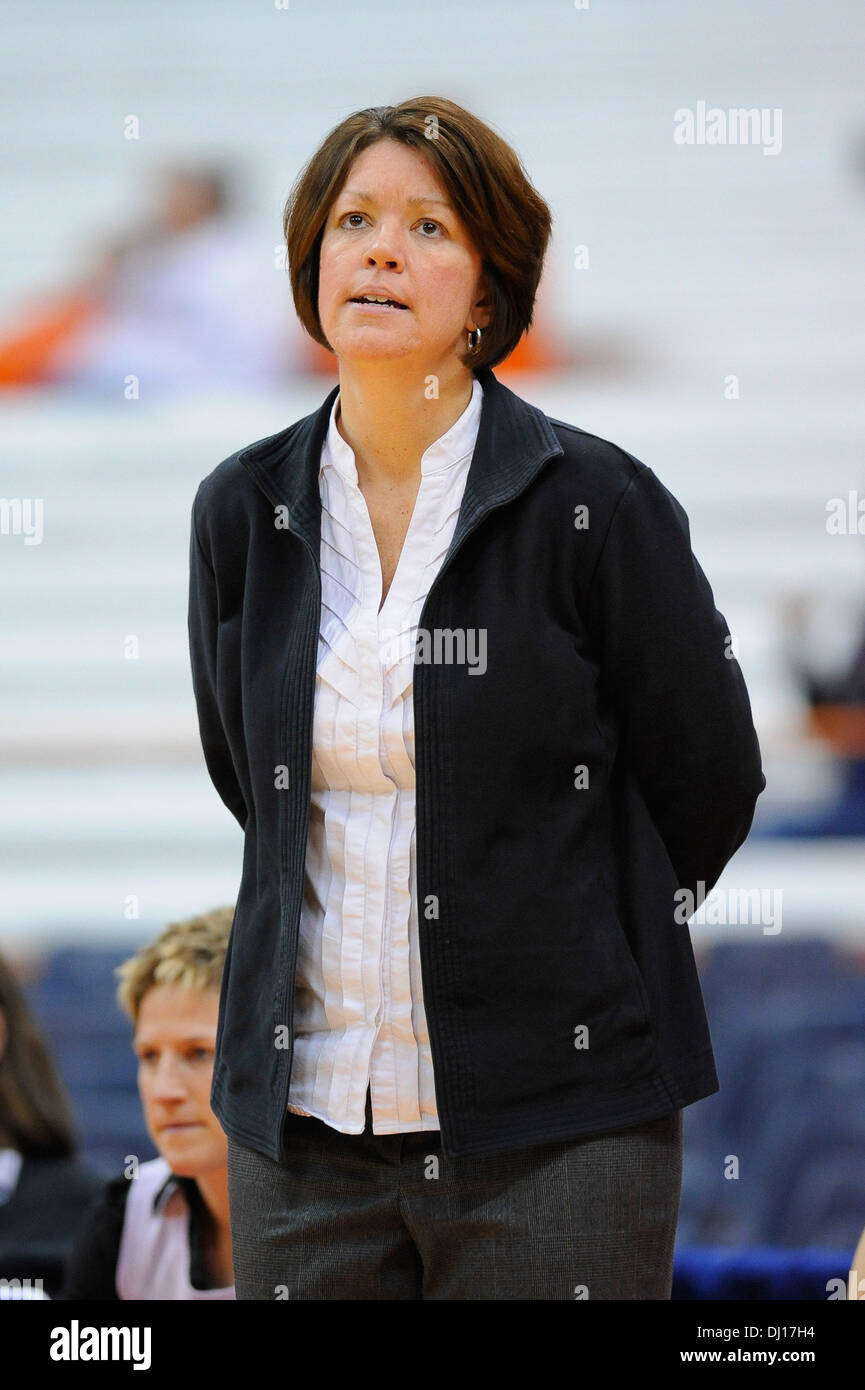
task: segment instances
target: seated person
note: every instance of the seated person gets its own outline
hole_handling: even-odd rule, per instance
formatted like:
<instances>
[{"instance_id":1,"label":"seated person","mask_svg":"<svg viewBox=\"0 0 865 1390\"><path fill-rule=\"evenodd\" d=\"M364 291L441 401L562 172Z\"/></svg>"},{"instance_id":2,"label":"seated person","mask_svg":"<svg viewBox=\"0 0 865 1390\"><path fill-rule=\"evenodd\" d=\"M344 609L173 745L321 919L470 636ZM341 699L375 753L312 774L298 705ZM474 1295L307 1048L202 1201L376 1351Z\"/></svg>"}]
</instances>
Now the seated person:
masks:
<instances>
[{"instance_id":1,"label":"seated person","mask_svg":"<svg viewBox=\"0 0 865 1390\"><path fill-rule=\"evenodd\" d=\"M143 1162L131 1155L123 1175L110 1180L82 1223L70 1256L60 1297L67 1300L234 1300L227 1175L227 1139L210 1105L221 978L234 910L227 906L172 925L119 968L118 1001L134 1022L133 1048L139 1060L138 1081L147 1128L160 1157Z\"/></svg>"},{"instance_id":2,"label":"seated person","mask_svg":"<svg viewBox=\"0 0 865 1390\"><path fill-rule=\"evenodd\" d=\"M55 1297L61 1285L64 1267L80 1218L81 1209L97 1195L104 1181L98 1171L80 1159L70 1103L46 1041L34 1020L23 991L8 964L0 957L0 1297Z\"/></svg>"}]
</instances>

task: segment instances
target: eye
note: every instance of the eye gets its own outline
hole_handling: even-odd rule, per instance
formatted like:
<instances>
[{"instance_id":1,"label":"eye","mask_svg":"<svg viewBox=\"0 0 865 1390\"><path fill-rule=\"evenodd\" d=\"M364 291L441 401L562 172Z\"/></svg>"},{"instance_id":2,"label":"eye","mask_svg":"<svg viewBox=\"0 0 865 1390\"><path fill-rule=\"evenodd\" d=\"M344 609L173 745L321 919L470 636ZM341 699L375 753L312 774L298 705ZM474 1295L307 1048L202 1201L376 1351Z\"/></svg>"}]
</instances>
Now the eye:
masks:
<instances>
[{"instance_id":1,"label":"eye","mask_svg":"<svg viewBox=\"0 0 865 1390\"><path fill-rule=\"evenodd\" d=\"M349 229L358 229L358 223L352 223L351 219L361 219L362 222L366 215L358 212L350 212L342 215L339 222L340 227L349 222ZM423 219L418 225L422 227L432 227L444 233L443 225L432 219Z\"/></svg>"},{"instance_id":2,"label":"eye","mask_svg":"<svg viewBox=\"0 0 865 1390\"><path fill-rule=\"evenodd\" d=\"M193 1060L199 1060L211 1057L213 1055L211 1049L203 1046L199 1046L190 1050L189 1055Z\"/></svg>"}]
</instances>

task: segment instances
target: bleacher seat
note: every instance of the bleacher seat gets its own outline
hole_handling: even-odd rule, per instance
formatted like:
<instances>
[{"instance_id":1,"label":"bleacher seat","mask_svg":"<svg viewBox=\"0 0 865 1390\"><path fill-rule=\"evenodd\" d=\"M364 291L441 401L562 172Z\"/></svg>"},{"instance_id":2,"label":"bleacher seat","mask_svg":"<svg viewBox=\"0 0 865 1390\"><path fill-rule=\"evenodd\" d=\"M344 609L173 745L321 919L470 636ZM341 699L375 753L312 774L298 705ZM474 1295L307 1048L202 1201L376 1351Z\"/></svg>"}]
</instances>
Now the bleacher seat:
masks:
<instances>
[{"instance_id":1,"label":"bleacher seat","mask_svg":"<svg viewBox=\"0 0 865 1390\"><path fill-rule=\"evenodd\" d=\"M852 1251L865 1223L865 976L824 941L776 942L722 946L702 970L722 1091L685 1110L686 1147L679 1238L691 1244L821 1246L849 1245ZM738 1162L738 1178L724 1176L732 1157Z\"/></svg>"}]
</instances>

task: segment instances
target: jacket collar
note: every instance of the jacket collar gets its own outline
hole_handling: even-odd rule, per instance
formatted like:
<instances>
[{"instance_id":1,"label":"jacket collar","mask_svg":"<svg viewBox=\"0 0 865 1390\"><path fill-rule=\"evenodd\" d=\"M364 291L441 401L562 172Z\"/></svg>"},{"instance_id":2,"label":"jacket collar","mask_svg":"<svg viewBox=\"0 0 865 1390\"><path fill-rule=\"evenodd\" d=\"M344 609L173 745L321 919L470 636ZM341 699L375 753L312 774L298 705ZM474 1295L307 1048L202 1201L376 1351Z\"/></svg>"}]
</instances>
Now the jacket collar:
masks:
<instances>
[{"instance_id":1,"label":"jacket collar","mask_svg":"<svg viewBox=\"0 0 865 1390\"><path fill-rule=\"evenodd\" d=\"M517 495L546 461L564 452L545 414L504 386L489 368L478 368L477 376L484 393L477 438L450 548L452 552L486 512ZM317 558L319 553L321 505L319 482L322 447L339 387L337 383L317 410L280 432L256 442L239 453L238 460L273 504L287 507L288 526L305 540Z\"/></svg>"},{"instance_id":2,"label":"jacket collar","mask_svg":"<svg viewBox=\"0 0 865 1390\"><path fill-rule=\"evenodd\" d=\"M191 1208L197 1205L200 1199L199 1189L194 1179L176 1175L172 1170L167 1176L154 1196L152 1206L152 1214L170 1214L183 1210L182 1196L186 1198L186 1205Z\"/></svg>"}]
</instances>

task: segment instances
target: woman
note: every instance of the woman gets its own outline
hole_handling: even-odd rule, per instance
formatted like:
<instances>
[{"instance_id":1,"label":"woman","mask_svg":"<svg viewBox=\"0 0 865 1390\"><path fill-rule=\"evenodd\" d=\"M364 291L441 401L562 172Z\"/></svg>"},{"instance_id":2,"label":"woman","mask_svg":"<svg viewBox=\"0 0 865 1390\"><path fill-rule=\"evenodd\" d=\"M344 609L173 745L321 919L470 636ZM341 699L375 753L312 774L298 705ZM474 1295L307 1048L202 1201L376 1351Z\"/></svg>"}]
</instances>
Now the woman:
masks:
<instances>
[{"instance_id":1,"label":"woman","mask_svg":"<svg viewBox=\"0 0 865 1390\"><path fill-rule=\"evenodd\" d=\"M82 1204L89 1202L102 1185L98 1171L80 1158L71 1105L45 1039L33 1017L24 993L9 966L0 956L0 1297L55 1297L61 1283L65 1258L72 1243Z\"/></svg>"},{"instance_id":2,"label":"woman","mask_svg":"<svg viewBox=\"0 0 865 1390\"><path fill-rule=\"evenodd\" d=\"M218 1014L218 995L234 909L225 907L168 926L154 942L145 946L119 968L118 1001L133 1021L139 1086L148 1132L161 1157L142 1162L130 1155L124 1173L108 1182L80 1228L67 1267L61 1298L68 1300L235 1300L228 1207L226 1138L209 1105Z\"/></svg>"},{"instance_id":3,"label":"woman","mask_svg":"<svg viewBox=\"0 0 865 1390\"><path fill-rule=\"evenodd\" d=\"M550 214L507 143L475 116L443 98L427 97L352 114L330 133L297 180L284 211L294 301L305 328L338 358L339 383L316 412L224 460L199 486L192 512L189 624L192 670L203 748L213 783L245 832L244 865L222 995L212 1103L227 1133L235 1281L239 1299L669 1299L681 1173L681 1109L719 1087L686 923L748 832L764 779L746 689L706 579L691 553L686 514L648 467L616 446L549 417L502 386L492 371L528 329L550 231Z\"/></svg>"}]
</instances>

